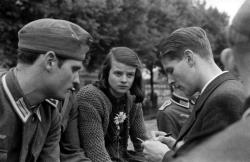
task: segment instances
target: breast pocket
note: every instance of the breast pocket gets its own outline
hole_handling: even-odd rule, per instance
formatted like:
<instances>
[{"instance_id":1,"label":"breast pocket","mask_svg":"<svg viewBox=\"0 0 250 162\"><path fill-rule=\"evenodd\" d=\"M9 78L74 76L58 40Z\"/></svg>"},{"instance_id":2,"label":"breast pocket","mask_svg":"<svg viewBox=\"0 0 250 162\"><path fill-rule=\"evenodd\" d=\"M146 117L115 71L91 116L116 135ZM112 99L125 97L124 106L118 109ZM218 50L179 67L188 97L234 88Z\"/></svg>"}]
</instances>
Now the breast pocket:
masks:
<instances>
[{"instance_id":1,"label":"breast pocket","mask_svg":"<svg viewBox=\"0 0 250 162\"><path fill-rule=\"evenodd\" d=\"M7 144L8 146L7 140L7 136L2 134L0 134L0 162L6 162L7 160Z\"/></svg>"}]
</instances>

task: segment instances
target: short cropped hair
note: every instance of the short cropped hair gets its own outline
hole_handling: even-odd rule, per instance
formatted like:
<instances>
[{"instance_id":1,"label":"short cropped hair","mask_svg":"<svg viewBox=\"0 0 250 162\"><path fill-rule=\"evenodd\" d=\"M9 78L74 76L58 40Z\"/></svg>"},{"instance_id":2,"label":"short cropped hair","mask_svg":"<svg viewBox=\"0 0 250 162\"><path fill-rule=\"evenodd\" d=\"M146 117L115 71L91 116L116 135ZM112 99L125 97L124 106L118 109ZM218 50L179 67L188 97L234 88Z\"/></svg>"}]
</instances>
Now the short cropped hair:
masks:
<instances>
[{"instance_id":1,"label":"short cropped hair","mask_svg":"<svg viewBox=\"0 0 250 162\"><path fill-rule=\"evenodd\" d=\"M173 60L174 59L182 59L184 50L189 49L201 56L199 57L206 58L213 58L213 56L211 46L206 34L206 33L202 28L198 27L188 27L186 28L181 28L176 30L167 37L162 40L159 46L160 48L160 58L168 57L169 58Z\"/></svg>"},{"instance_id":2,"label":"short cropped hair","mask_svg":"<svg viewBox=\"0 0 250 162\"><path fill-rule=\"evenodd\" d=\"M141 62L139 58L136 53L132 50L126 47L115 47L111 49L106 58L104 61L102 68L99 74L99 80L104 84L103 86L107 88L111 87L110 86L108 80L109 74L111 67L112 63L112 59L114 59L119 62L129 66L135 67L136 68L135 77L134 81L130 90L130 92L131 94L136 96L135 102L142 102L144 98L144 89L142 77L141 68Z\"/></svg>"},{"instance_id":3,"label":"short cropped hair","mask_svg":"<svg viewBox=\"0 0 250 162\"><path fill-rule=\"evenodd\" d=\"M17 58L19 63L21 63L31 65L36 61L41 54L45 54L47 52L39 52L34 50L30 50L18 49L18 53ZM66 59L67 58L64 58L60 56L56 55L56 56L58 60L58 67L60 68Z\"/></svg>"}]
</instances>

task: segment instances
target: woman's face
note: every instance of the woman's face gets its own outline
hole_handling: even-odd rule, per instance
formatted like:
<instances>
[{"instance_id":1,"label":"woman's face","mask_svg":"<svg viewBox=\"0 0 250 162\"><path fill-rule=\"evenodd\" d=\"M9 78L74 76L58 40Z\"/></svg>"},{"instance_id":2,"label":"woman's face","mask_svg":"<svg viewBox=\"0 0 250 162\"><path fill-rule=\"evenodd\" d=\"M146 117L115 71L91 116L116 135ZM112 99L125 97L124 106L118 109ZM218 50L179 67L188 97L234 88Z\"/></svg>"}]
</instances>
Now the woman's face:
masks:
<instances>
[{"instance_id":1,"label":"woman's face","mask_svg":"<svg viewBox=\"0 0 250 162\"><path fill-rule=\"evenodd\" d=\"M113 95L117 97L119 97L123 95L130 90L131 87L134 81L135 76L136 68L119 62L112 58L111 61L111 68L109 74L108 81L110 86L110 90Z\"/></svg>"}]
</instances>

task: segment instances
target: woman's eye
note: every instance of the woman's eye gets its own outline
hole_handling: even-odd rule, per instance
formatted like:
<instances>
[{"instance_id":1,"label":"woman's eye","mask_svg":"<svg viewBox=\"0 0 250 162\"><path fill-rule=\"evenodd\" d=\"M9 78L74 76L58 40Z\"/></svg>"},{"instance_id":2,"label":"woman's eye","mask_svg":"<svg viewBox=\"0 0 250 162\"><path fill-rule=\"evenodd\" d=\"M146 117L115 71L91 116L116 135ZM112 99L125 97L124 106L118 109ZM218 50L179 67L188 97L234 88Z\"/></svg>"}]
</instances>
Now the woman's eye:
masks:
<instances>
[{"instance_id":1,"label":"woman's eye","mask_svg":"<svg viewBox=\"0 0 250 162\"><path fill-rule=\"evenodd\" d=\"M121 76L123 74L119 72L117 72L113 73L117 76Z\"/></svg>"}]
</instances>

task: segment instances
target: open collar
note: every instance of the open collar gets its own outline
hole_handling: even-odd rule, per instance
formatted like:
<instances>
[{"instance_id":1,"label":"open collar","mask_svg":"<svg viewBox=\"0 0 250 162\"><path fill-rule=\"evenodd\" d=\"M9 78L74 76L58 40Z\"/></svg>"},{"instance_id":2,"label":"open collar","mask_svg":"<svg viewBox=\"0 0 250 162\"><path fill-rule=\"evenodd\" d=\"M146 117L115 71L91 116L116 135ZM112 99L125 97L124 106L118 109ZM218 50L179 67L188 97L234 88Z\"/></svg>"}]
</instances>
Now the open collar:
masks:
<instances>
[{"instance_id":1,"label":"open collar","mask_svg":"<svg viewBox=\"0 0 250 162\"><path fill-rule=\"evenodd\" d=\"M216 88L226 81L231 80L235 80L235 77L230 74L231 73L225 72L214 79L207 87L197 100L190 117L185 125L184 125L179 134L177 142L183 140L183 138L188 132L195 122L198 117L197 118L199 111L200 113L200 109L202 109L203 105L208 98L214 91Z\"/></svg>"},{"instance_id":2,"label":"open collar","mask_svg":"<svg viewBox=\"0 0 250 162\"><path fill-rule=\"evenodd\" d=\"M203 87L201 91L201 93L203 93L210 83L218 77L223 74L229 71L224 71L215 76L206 83Z\"/></svg>"}]
</instances>

